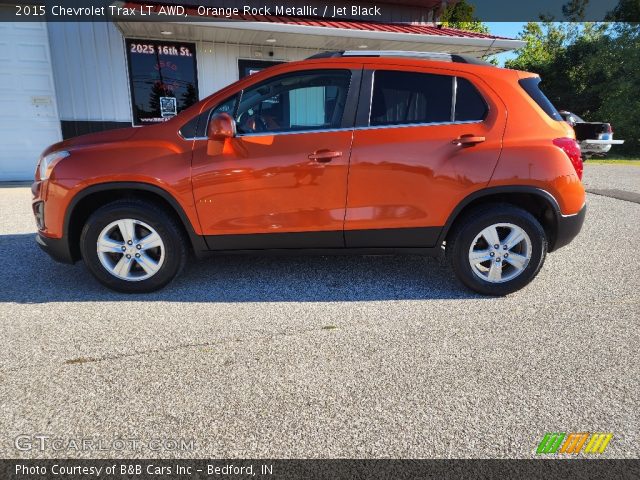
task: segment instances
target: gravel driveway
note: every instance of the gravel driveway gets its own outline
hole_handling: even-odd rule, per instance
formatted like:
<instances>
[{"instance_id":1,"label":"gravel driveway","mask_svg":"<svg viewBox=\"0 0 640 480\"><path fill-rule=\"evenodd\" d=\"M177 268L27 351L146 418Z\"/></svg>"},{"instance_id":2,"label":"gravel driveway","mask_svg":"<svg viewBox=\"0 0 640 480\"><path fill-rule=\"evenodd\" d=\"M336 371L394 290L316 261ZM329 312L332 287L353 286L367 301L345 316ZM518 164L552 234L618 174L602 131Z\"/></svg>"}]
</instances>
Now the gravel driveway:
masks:
<instances>
[{"instance_id":1,"label":"gravel driveway","mask_svg":"<svg viewBox=\"0 0 640 480\"><path fill-rule=\"evenodd\" d=\"M464 290L438 260L415 257L223 257L196 264L166 290L146 296L126 296L107 291L93 280L82 265L57 265L35 246L28 188L0 188L0 280L0 456L7 457L260 457L531 457L545 432L612 432L614 436L604 457L639 457L640 283L640 204L590 194L586 226L575 242L549 257L540 275L529 287L504 299L484 298ZM15 436L41 434L64 440L86 438L110 443L119 438L138 438L148 446L124 451L16 450ZM638 167L587 167L587 185L614 179L610 172L620 169L620 184L600 188L637 188ZM189 451L150 450L149 439L194 439Z\"/></svg>"}]
</instances>

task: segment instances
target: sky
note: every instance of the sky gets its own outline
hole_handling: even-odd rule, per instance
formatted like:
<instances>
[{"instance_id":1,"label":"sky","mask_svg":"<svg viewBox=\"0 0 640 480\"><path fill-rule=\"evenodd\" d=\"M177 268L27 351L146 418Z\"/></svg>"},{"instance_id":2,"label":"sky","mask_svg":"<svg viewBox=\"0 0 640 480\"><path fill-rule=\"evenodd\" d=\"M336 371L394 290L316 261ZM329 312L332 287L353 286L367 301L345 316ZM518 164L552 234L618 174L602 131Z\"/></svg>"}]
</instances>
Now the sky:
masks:
<instances>
[{"instance_id":1,"label":"sky","mask_svg":"<svg viewBox=\"0 0 640 480\"><path fill-rule=\"evenodd\" d=\"M485 22L489 29L491 34L511 38L517 38L519 33L523 28L526 22ZM497 55L500 65L504 65L504 61L515 57L512 51Z\"/></svg>"}]
</instances>

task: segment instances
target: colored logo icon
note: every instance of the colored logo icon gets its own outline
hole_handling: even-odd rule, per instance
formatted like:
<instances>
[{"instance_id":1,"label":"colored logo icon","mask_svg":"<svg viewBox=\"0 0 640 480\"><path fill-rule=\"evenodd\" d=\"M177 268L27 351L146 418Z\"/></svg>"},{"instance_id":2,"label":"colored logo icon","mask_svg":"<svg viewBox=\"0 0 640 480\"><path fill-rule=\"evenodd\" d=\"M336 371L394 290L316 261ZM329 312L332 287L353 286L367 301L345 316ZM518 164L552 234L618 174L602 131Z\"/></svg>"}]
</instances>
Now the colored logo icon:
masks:
<instances>
[{"instance_id":1,"label":"colored logo icon","mask_svg":"<svg viewBox=\"0 0 640 480\"><path fill-rule=\"evenodd\" d=\"M572 454L576 455L582 451L586 454L602 454L605 450L613 437L613 433L592 433L585 432L577 433L574 432L570 433L546 433L536 450L536 454L553 454L557 453L564 454Z\"/></svg>"}]
</instances>

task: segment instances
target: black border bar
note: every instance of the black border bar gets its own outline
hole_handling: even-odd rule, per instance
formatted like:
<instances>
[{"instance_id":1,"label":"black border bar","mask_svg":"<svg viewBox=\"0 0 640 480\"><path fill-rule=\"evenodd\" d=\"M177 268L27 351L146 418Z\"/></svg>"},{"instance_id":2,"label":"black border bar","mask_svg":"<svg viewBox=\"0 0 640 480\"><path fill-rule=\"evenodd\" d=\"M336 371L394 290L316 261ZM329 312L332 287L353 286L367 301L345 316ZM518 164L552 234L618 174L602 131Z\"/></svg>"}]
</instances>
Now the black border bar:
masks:
<instances>
[{"instance_id":1,"label":"black border bar","mask_svg":"<svg viewBox=\"0 0 640 480\"><path fill-rule=\"evenodd\" d=\"M228 20L232 21L257 20L247 17L243 7L267 10L269 17L283 16L275 8L298 7L302 3L291 0L239 0L235 3L224 0L130 0L139 6L177 5L197 11L198 7L228 8L232 6L239 8L239 15L228 18L194 14L185 16L153 15L128 15L116 14L109 6L122 6L130 2L126 0L17 0L9 2L3 0L0 4L0 22L15 21L79 22L86 21L166 21L199 22ZM591 22L613 21L640 22L640 13L637 8L629 8L630 0L582 0L584 8L570 9L571 0L539 0L532 2L505 0L466 0L473 8L473 14L478 21L489 22L516 22L539 21L543 18L556 21ZM392 3L377 3L373 0L308 0L310 9L299 11L316 13L295 15L329 21L345 21L354 20L351 7L378 7L380 15L357 17L359 21L385 21L398 15L392 15L395 9L403 8L402 23L422 21L427 10L418 8L415 1L408 1L403 5L401 0ZM56 15L67 8L86 8L88 13ZM334 6L344 6L348 13L335 16ZM414 20L406 16L416 15Z\"/></svg>"},{"instance_id":2,"label":"black border bar","mask_svg":"<svg viewBox=\"0 0 640 480\"><path fill-rule=\"evenodd\" d=\"M583 480L636 479L640 476L640 460L588 459L468 460L272 460L265 459L249 460L236 459L224 460L141 460L137 459L105 460L15 460L0 460L0 477L4 480L30 480L53 479L81 480L98 479L105 480L137 479L141 480L212 479L326 480L386 479L393 480L416 479L452 479L456 480L479 479L579 479Z\"/></svg>"}]
</instances>

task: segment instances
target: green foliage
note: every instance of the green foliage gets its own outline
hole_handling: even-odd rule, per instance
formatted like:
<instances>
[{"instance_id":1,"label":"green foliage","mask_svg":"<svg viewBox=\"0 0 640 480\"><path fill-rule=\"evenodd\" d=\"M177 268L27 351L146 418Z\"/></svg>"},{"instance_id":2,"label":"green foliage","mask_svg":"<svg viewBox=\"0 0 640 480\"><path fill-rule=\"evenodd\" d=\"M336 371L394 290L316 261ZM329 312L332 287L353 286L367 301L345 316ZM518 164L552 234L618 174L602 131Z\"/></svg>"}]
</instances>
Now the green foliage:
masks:
<instances>
[{"instance_id":1,"label":"green foliage","mask_svg":"<svg viewBox=\"0 0 640 480\"><path fill-rule=\"evenodd\" d=\"M443 11L440 17L441 24L446 27L454 28L481 33L489 34L489 28L475 17L475 6L467 3L466 0L461 0L458 2L453 4L449 4Z\"/></svg>"},{"instance_id":2,"label":"green foliage","mask_svg":"<svg viewBox=\"0 0 640 480\"><path fill-rule=\"evenodd\" d=\"M559 108L572 111L589 121L609 122L613 125L616 138L625 140L625 146L615 147L615 152L640 153L640 25L628 23L600 24L586 23L581 24L542 22L531 22L526 25L520 36L527 44L517 52L517 58L506 62L505 67L539 73L543 80L542 88L553 103ZM579 2L571 2L576 9Z\"/></svg>"},{"instance_id":3,"label":"green foliage","mask_svg":"<svg viewBox=\"0 0 640 480\"><path fill-rule=\"evenodd\" d=\"M637 19L640 18L640 0L620 0L616 7L612 11L608 13L607 18L608 21L625 22L637 22Z\"/></svg>"},{"instance_id":4,"label":"green foliage","mask_svg":"<svg viewBox=\"0 0 640 480\"><path fill-rule=\"evenodd\" d=\"M590 0L570 0L567 4L563 5L562 8L563 15L565 19L571 22L578 22L584 20L585 12L586 7Z\"/></svg>"},{"instance_id":5,"label":"green foliage","mask_svg":"<svg viewBox=\"0 0 640 480\"><path fill-rule=\"evenodd\" d=\"M475 6L467 3L466 0L462 0L453 4L449 4L443 11L440 17L441 24L445 27L453 28L480 33L489 34L489 28L482 22L477 19L474 14L475 10ZM499 64L495 58L490 57L484 59L496 65Z\"/></svg>"}]
</instances>

